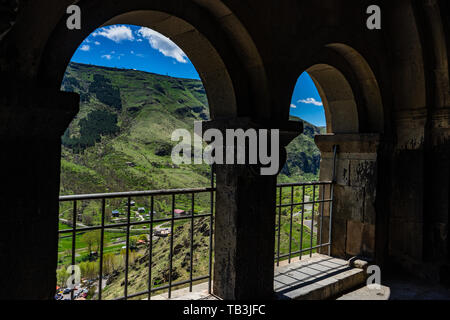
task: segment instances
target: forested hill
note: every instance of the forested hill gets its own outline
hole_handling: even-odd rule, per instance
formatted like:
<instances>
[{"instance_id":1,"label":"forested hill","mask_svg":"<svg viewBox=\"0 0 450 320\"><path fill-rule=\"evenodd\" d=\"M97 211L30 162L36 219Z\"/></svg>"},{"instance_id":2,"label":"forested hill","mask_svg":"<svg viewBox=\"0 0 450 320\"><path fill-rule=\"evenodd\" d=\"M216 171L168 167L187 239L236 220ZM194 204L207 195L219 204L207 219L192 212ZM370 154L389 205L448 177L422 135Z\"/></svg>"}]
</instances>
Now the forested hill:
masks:
<instances>
[{"instance_id":1,"label":"forested hill","mask_svg":"<svg viewBox=\"0 0 450 320\"><path fill-rule=\"evenodd\" d=\"M80 112L62 137L61 194L105 192L206 186L210 172L208 165L183 165L179 167L172 164L170 156L172 147L175 143L170 140L173 129L184 128L192 132L194 120L206 120L209 116L206 94L200 80L180 79L139 71L70 63L67 69L62 85L62 90L80 93ZM305 133L299 137L288 147L289 159L279 179L285 181L309 180L317 176L320 157L312 137L322 130L305 122Z\"/></svg>"}]
</instances>

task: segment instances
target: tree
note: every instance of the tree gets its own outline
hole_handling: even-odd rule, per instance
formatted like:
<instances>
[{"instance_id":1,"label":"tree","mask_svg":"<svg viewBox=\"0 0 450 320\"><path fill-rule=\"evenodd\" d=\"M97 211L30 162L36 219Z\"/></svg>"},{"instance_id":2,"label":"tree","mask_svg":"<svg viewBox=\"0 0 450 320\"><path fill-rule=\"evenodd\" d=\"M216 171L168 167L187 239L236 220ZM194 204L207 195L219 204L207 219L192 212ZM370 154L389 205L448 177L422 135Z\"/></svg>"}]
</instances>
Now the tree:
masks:
<instances>
[{"instance_id":1,"label":"tree","mask_svg":"<svg viewBox=\"0 0 450 320\"><path fill-rule=\"evenodd\" d=\"M139 234L138 240L147 241L148 239L146 234L141 234L140 236Z\"/></svg>"},{"instance_id":2,"label":"tree","mask_svg":"<svg viewBox=\"0 0 450 320\"><path fill-rule=\"evenodd\" d=\"M105 274L109 274L113 272L114 271L116 266L116 262L115 255L112 253L105 253L103 257L103 269Z\"/></svg>"},{"instance_id":3,"label":"tree","mask_svg":"<svg viewBox=\"0 0 450 320\"><path fill-rule=\"evenodd\" d=\"M86 213L82 216L83 223L87 225L92 225L93 217L93 215Z\"/></svg>"},{"instance_id":4,"label":"tree","mask_svg":"<svg viewBox=\"0 0 450 320\"><path fill-rule=\"evenodd\" d=\"M57 270L57 283L60 287L64 287L66 286L66 282L69 277L69 272L68 274L65 266L64 266Z\"/></svg>"},{"instance_id":5,"label":"tree","mask_svg":"<svg viewBox=\"0 0 450 320\"><path fill-rule=\"evenodd\" d=\"M93 246L95 245L96 247L96 251L99 251L100 243L100 231L98 230L94 231L87 232L82 236L81 240L87 244L88 248L89 255L91 254Z\"/></svg>"}]
</instances>

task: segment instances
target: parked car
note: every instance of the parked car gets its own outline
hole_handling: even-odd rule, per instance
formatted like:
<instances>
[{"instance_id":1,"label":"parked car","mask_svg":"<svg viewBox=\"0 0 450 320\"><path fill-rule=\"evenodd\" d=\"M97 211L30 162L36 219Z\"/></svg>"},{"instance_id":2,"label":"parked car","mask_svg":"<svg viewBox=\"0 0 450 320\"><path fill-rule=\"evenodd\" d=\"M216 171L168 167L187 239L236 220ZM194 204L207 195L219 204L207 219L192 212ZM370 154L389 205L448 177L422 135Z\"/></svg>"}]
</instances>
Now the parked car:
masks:
<instances>
[{"instance_id":1,"label":"parked car","mask_svg":"<svg viewBox=\"0 0 450 320\"><path fill-rule=\"evenodd\" d=\"M63 292L63 294L68 294L73 290L70 288L65 288Z\"/></svg>"}]
</instances>

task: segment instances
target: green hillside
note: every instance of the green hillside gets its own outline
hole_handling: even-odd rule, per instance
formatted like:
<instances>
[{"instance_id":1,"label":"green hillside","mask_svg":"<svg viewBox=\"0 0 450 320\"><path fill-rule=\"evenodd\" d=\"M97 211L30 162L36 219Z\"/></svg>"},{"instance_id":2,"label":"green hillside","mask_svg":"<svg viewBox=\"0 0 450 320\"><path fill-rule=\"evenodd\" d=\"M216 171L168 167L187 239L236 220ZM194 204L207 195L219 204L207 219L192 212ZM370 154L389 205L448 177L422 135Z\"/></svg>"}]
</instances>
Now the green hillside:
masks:
<instances>
[{"instance_id":1,"label":"green hillside","mask_svg":"<svg viewBox=\"0 0 450 320\"><path fill-rule=\"evenodd\" d=\"M170 139L173 129L184 128L192 132L194 120L208 119L208 105L205 91L200 80L179 79L140 71L109 68L72 63L68 66L62 86L62 90L77 92L81 98L80 111L62 138L63 144L60 194L71 194L158 189L206 186L209 180L209 168L205 165L183 165L179 167L172 164L170 156L171 149L174 144ZM293 141L288 148L288 161L280 176L280 182L290 181L311 180L317 177L320 157L312 137L321 130L305 121L305 133Z\"/></svg>"},{"instance_id":2,"label":"green hillside","mask_svg":"<svg viewBox=\"0 0 450 320\"><path fill-rule=\"evenodd\" d=\"M208 183L209 169L206 165L185 165L178 167L172 164L170 156L172 145L171 137L172 131L178 128L185 128L192 131L194 120L208 119L208 107L205 91L200 81L179 79L132 70L124 70L70 63L62 85L64 91L73 91L79 93L81 98L80 112L63 136L63 144L61 180L61 194L70 194L157 189L204 186Z\"/></svg>"}]
</instances>

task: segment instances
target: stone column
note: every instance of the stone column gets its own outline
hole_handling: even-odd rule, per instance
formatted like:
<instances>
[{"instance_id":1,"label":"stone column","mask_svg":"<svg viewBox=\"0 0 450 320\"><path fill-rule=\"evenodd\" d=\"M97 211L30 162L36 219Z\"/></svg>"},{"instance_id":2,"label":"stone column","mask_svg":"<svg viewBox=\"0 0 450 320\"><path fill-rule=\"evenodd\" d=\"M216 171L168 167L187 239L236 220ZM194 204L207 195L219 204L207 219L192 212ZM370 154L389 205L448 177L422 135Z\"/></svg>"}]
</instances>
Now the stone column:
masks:
<instances>
[{"instance_id":1,"label":"stone column","mask_svg":"<svg viewBox=\"0 0 450 320\"><path fill-rule=\"evenodd\" d=\"M15 99L3 95L0 102L0 182L0 202L2 206L0 214L0 273L1 279L0 299L52 299L55 291L56 279L58 235L58 206L60 163L60 137L78 110L78 95L66 93L54 93L48 94L44 91L34 92L26 91L9 95Z\"/></svg>"},{"instance_id":2,"label":"stone column","mask_svg":"<svg viewBox=\"0 0 450 320\"><path fill-rule=\"evenodd\" d=\"M274 258L275 232L276 176L261 176L259 170L259 166L239 165L225 165L215 165L217 190L216 195L214 241L214 256L213 293L224 299L236 300L245 299L269 299L273 297ZM223 121L212 121L204 123L203 129L216 128L222 131L225 137L225 129L272 128L280 128L280 146L281 152L280 171L286 159L285 146L302 131L302 123L294 123L288 122L281 126L275 125L271 126L254 123L248 119L239 118Z\"/></svg>"},{"instance_id":3,"label":"stone column","mask_svg":"<svg viewBox=\"0 0 450 320\"><path fill-rule=\"evenodd\" d=\"M375 226L376 222L377 172L377 155L380 138L378 134L329 134L316 136L315 141L321 152L320 181L332 181L333 159L333 146L338 145L338 151L336 165L336 183L334 187L334 198L332 218L332 239L331 255L336 257L347 258L358 255L373 260L375 256ZM322 243L328 242L329 220L329 207L327 203L324 208L324 213L322 235ZM324 197L328 198L329 192L328 186ZM325 248L320 252L327 253L329 248Z\"/></svg>"}]
</instances>

